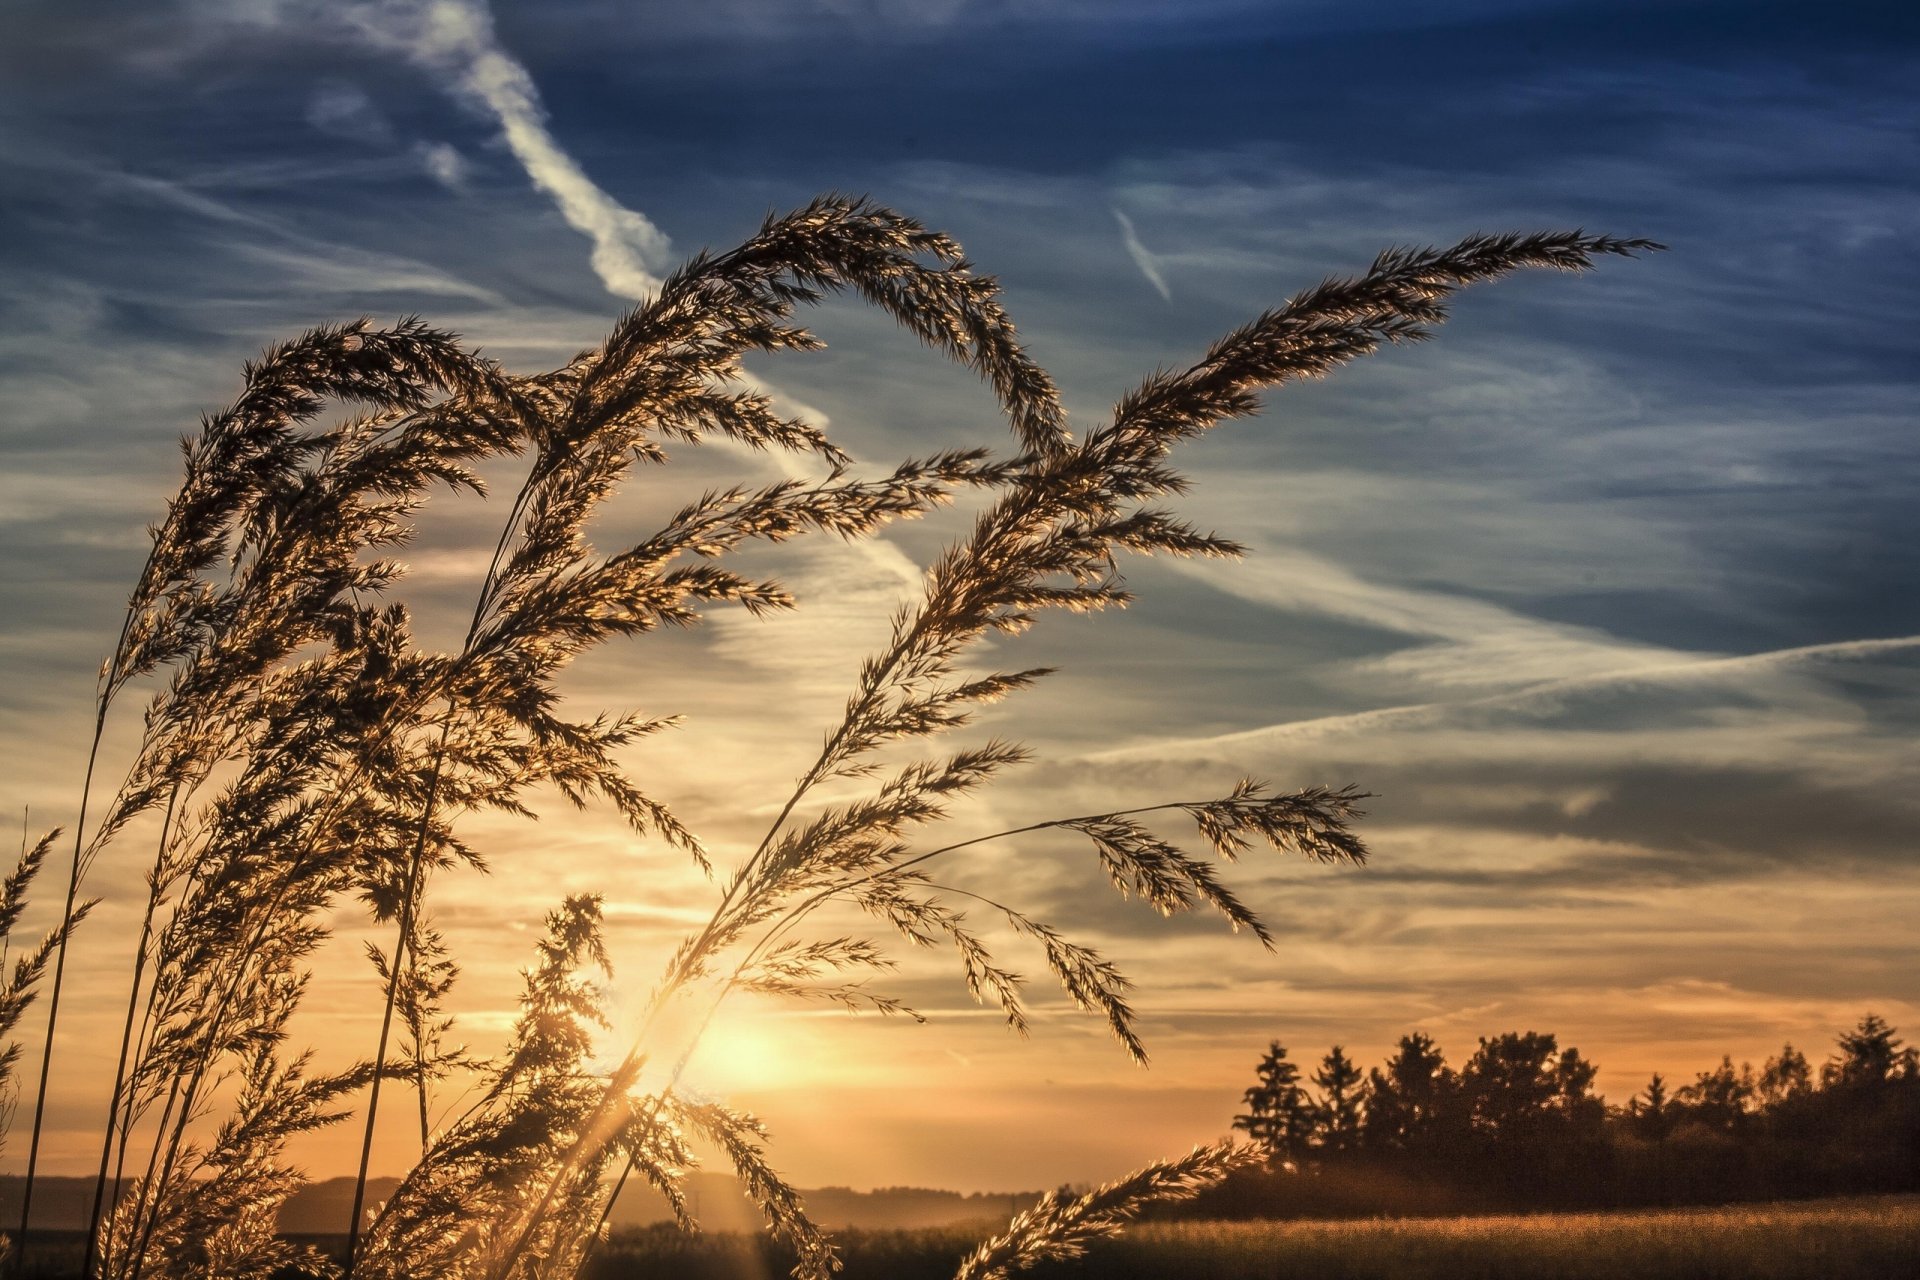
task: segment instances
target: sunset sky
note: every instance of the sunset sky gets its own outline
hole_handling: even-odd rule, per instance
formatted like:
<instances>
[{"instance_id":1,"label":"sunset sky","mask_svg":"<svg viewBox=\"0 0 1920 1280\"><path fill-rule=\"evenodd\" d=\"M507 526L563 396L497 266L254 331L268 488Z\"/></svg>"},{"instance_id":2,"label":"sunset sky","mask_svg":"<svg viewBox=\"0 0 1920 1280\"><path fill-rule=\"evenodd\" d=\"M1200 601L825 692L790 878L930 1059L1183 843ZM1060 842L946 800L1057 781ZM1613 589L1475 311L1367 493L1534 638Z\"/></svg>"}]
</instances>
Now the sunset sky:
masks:
<instances>
[{"instance_id":1,"label":"sunset sky","mask_svg":"<svg viewBox=\"0 0 1920 1280\"><path fill-rule=\"evenodd\" d=\"M1010 1190L1102 1178L1223 1133L1269 1039L1311 1062L1336 1041L1365 1065L1420 1028L1461 1064L1482 1034L1550 1030L1598 1062L1608 1097L1795 1043L1816 1060L1867 1009L1920 1036L1920 12L1907 4L1243 0L439 0L15 0L0 29L0 816L71 824L86 753L94 676L178 468L177 438L236 392L241 364L267 343L327 320L421 314L525 373L562 364L691 252L737 244L764 216L829 190L866 194L955 235L1004 288L1031 354L1056 375L1080 432L1154 367L1186 367L1217 336L1330 272L1360 271L1378 249L1490 230L1584 227L1671 246L1580 278L1538 273L1467 292L1438 338L1281 393L1177 459L1195 480L1184 514L1250 547L1242 563L1123 565L1139 602L1123 615L1050 619L988 660L1063 672L965 732L1021 739L1038 753L947 829L954 840L1057 816L1222 794L1239 776L1365 788L1373 864L1356 871L1250 859L1230 879L1279 934L1275 954L1204 919L1165 920L1108 892L1090 851L1066 839L983 845L945 873L1103 947L1137 979L1149 1070L1035 979L1036 1029L1024 1042L968 1001L948 956L905 955L894 985L930 1025L741 1003L717 1027L690 1074L766 1117L779 1164L798 1182ZM786 618L718 614L699 632L608 646L568 679L578 705L687 717L631 756L636 774L724 856L750 848L845 699L853 674L964 509L857 546L806 540L755 556L801 598ZM431 906L464 961L461 1034L480 1052L498 1046L542 914L568 892L604 892L625 1009L715 896L679 856L558 805L538 824L490 819L466 828L496 869L440 879ZM752 367L866 464L1007 440L989 394L874 313L842 301L813 317L830 350ZM89 1170L146 851L110 848L90 885L107 900L77 940L45 1169ZM436 499L405 590L434 638L456 630L498 511ZM333 1062L372 1054L377 995L351 911L301 1028ZM706 484L773 477L780 462L682 450L607 522L609 548ZM345 1131L302 1149L316 1174L348 1172ZM401 1107L381 1163L400 1171L408 1119Z\"/></svg>"}]
</instances>

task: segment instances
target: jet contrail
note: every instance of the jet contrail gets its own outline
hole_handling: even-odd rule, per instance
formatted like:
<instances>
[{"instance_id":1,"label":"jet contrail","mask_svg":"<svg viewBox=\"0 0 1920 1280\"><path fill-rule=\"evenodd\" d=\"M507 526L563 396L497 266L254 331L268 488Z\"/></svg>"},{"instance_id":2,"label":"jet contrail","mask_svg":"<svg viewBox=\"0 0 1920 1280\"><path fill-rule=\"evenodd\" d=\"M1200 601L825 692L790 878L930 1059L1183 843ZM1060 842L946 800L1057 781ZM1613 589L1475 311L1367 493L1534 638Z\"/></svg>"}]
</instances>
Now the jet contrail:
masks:
<instances>
[{"instance_id":1,"label":"jet contrail","mask_svg":"<svg viewBox=\"0 0 1920 1280\"><path fill-rule=\"evenodd\" d=\"M536 187L551 197L565 221L592 241L591 267L609 293L637 301L657 293L672 249L668 237L642 213L625 207L599 187L551 135L537 88L525 67L500 47L485 0L380 0L352 5L346 15L371 42L400 51L439 79L456 96L496 118L508 147Z\"/></svg>"}]
</instances>

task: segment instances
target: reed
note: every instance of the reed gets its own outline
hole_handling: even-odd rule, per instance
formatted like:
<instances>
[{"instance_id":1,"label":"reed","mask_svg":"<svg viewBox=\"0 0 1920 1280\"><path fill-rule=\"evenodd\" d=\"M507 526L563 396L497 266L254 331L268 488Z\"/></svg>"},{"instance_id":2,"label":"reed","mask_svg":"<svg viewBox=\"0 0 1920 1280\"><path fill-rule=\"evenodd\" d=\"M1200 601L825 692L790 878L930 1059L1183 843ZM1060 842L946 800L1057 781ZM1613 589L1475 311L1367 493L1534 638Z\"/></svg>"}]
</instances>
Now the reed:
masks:
<instances>
[{"instance_id":1,"label":"reed","mask_svg":"<svg viewBox=\"0 0 1920 1280\"><path fill-rule=\"evenodd\" d=\"M828 904L852 906L909 946L951 946L965 987L1025 1029L1026 989L977 918L1032 949L1070 1001L1104 1021L1125 1052L1145 1061L1124 974L1097 951L1014 904L935 879L940 868L989 842L1045 830L1081 839L1117 890L1165 914L1204 909L1271 948L1272 938L1217 870L1258 847L1331 865L1364 860L1354 788L1276 792L1255 781L994 832L941 834L956 801L1030 758L1026 747L993 739L910 759L916 743L966 727L980 706L1031 687L1048 669L976 670L970 660L982 640L1018 636L1050 609L1089 612L1125 605L1124 554L1236 557L1242 549L1161 505L1185 489L1172 450L1224 421L1258 412L1262 392L1432 331L1458 288L1533 266L1571 270L1656 245L1579 233L1472 237L1446 250L1391 250L1356 277L1327 280L1225 337L1185 371L1158 373L1121 398L1108 422L1075 439L1048 375L1022 351L992 279L976 273L954 241L869 201L828 196L767 223L736 250L694 258L592 350L543 375L515 376L419 321L322 327L266 353L233 406L205 420L104 668L87 794L109 710L135 681L154 686L128 770L93 831L78 830L64 916L0 994L0 1035L51 958L54 1002L86 872L138 815L161 815L100 1151L88 1275L125 1279L286 1274L556 1280L579 1273L622 1186L638 1174L687 1216L677 1187L699 1141L725 1156L807 1278L833 1272L836 1252L771 1162L758 1120L680 1087L697 1036L662 1039L665 1013L685 1008L699 1029L741 990L917 1017L882 985L890 954L876 938L813 928ZM697 624L714 607L769 613L795 604L779 584L733 567L742 548L823 532L854 540L947 503L963 490L981 497L972 526L937 558L752 851L719 879L712 914L671 953L614 1068L594 1070L590 1046L607 1021L593 971L611 972L596 898L571 898L549 916L510 1043L488 1060L446 1048L444 1004L459 963L430 920L435 877L486 863L460 830L480 810L527 814L549 788L576 805L609 805L636 833L713 868L697 831L627 774L620 753L673 718L575 713L557 689L569 664L604 643ZM870 474L811 424L781 417L742 377L746 356L819 347L797 311L841 291L859 296L991 387L1013 438L1010 451L949 450ZM401 555L436 487L486 495L481 473L513 456L525 461L458 647L432 652L416 639ZM1118 1229L1144 1205L1214 1183L1247 1157L1206 1147L1075 1199L1050 1197L966 1262L963 1280L995 1280ZM652 534L609 553L590 541L592 519L634 475L668 463L667 447L722 440L794 457L812 476L695 495ZM393 933L368 954L382 985L364 1062L322 1073L291 1042L315 967L331 961L329 918L354 900ZM301 1178L284 1157L289 1139L357 1113L365 1129L345 1267L277 1237L275 1217ZM423 1152L387 1202L363 1213L374 1121L388 1080L413 1087ZM473 1101L434 1133L428 1104L436 1082L459 1076ZM35 845L0 905L0 926L52 845Z\"/></svg>"}]
</instances>

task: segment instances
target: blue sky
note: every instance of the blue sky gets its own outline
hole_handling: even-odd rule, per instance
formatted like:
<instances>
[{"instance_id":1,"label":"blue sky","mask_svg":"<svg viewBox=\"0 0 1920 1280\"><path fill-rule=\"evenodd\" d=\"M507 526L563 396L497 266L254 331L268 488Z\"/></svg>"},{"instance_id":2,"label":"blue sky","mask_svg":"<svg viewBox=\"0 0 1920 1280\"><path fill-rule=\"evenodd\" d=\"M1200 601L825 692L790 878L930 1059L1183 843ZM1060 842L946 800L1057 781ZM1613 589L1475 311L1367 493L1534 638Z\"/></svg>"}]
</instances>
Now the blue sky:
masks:
<instances>
[{"instance_id":1,"label":"blue sky","mask_svg":"<svg viewBox=\"0 0 1920 1280\"><path fill-rule=\"evenodd\" d=\"M1141 602L1124 616L1050 623L1019 648L1065 673L992 721L1042 755L967 819L1003 824L1221 788L1245 771L1284 785L1353 781L1376 793L1365 872L1254 866L1239 881L1281 928L1279 956L1089 894L1095 871L1074 848L997 848L965 873L1079 926L1138 972L1155 1069L1139 1074L1067 1011L1012 1042L936 967L901 975L934 1027L853 1024L753 1010L709 1053L710 1078L763 1108L800 1180L1011 1187L1097 1177L1220 1131L1268 1038L1311 1058L1338 1040L1365 1062L1418 1026L1462 1060L1483 1033L1550 1029L1598 1060L1616 1101L1655 1068L1682 1075L1792 1040L1814 1050L1867 1007L1916 1029L1920 698L1920 359L1920 20L1903 5L1430 3L718 0L697 9L645 3L16 3L0 48L0 655L0 806L70 821L93 673L176 467L175 438L234 392L240 363L267 342L326 319L417 313L466 333L516 369L548 368L591 343L650 278L822 190L861 191L955 234L1005 285L1008 305L1084 429L1144 372L1193 360L1210 339L1328 272L1359 270L1379 248L1494 229L1578 226L1667 242L1669 253L1471 292L1437 340L1296 388L1192 450L1189 514L1252 548L1243 564L1130 568ZM576 673L586 703L689 714L689 728L640 762L661 793L724 846L796 770L884 617L951 522L853 551L801 546L777 564L804 607L771 625L724 617L699 635L612 653ZM608 891L622 959L643 975L709 891L662 876L609 822L480 831L495 851L495 883L449 882L437 910L469 949L468 1026L477 1045L497 1033L530 922L564 888ZM756 370L866 460L998 441L989 398L873 315L836 303L818 321L831 350ZM415 560L422 609L458 600L463 549L487 513L449 503ZM96 871L108 901L80 979L111 987L136 856ZM315 995L314 1038L344 1044L365 1019L360 976ZM833 1090L856 1092L871 1132L856 1151L809 1120ZM76 1074L58 1100L77 1133L100 1090ZM746 463L682 458L689 488ZM949 1118L914 1110L929 1086L956 1100Z\"/></svg>"}]
</instances>

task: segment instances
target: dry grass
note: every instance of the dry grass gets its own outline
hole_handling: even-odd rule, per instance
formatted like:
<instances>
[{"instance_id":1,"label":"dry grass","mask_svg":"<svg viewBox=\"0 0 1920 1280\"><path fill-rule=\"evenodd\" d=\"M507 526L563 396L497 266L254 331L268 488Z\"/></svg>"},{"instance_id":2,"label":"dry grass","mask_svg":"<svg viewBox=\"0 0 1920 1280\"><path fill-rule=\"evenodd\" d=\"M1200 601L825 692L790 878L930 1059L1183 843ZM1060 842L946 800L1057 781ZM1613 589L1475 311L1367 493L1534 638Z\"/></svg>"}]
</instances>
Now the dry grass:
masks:
<instances>
[{"instance_id":1,"label":"dry grass","mask_svg":"<svg viewBox=\"0 0 1920 1280\"><path fill-rule=\"evenodd\" d=\"M696 1023L740 989L909 1014L883 987L888 955L876 939L806 932L822 904L852 903L909 946L951 946L967 990L1025 1026L1024 986L967 913L1007 926L1133 1057L1144 1058L1122 974L1096 951L1011 904L943 886L934 863L1014 832L936 836L952 802L1027 759L1024 746L995 741L905 756L1048 672L975 668L978 642L1019 635L1050 610L1096 611L1125 604L1124 554L1236 556L1240 548L1159 506L1186 485L1169 460L1179 444L1259 408L1262 391L1431 332L1458 288L1533 266L1574 270L1651 245L1579 233L1472 237L1446 250L1390 250L1358 277L1326 281L1225 337L1185 371L1155 374L1119 400L1109 423L1072 437L1050 380L1019 346L992 279L975 272L952 240L867 201L827 197L768 223L739 249L689 262L593 350L546 374L514 376L420 322L331 325L274 348L249 368L241 397L203 422L103 670L61 929L53 937L48 1046L86 874L142 814L158 824L114 1085L102 1127L91 1271L120 1280L334 1273L332 1263L275 1235L277 1211L303 1178L285 1157L289 1140L360 1111L368 1138L384 1083L411 1086L419 1115L449 1079L477 1100L435 1134L389 1200L351 1223L350 1276L563 1280L579 1271L613 1195L635 1174L672 1197L696 1137L725 1155L806 1277L825 1277L836 1253L771 1163L756 1119L676 1089L691 1044L656 1042L662 1012L690 1005ZM626 773L624 748L673 726L667 714L576 712L557 691L567 666L599 645L699 623L715 607L764 613L794 606L780 586L731 567L741 547L821 533L857 539L942 504L962 489L986 495L973 527L936 559L758 844L719 878L713 914L672 955L619 1065L593 1072L586 1049L605 1018L592 972L609 970L595 898L572 898L549 916L511 1043L484 1062L445 1049L440 1004L459 968L431 920L433 877L486 866L461 829L474 812L525 814L546 794L617 811L640 839L678 849L705 871L712 858L694 827ZM783 418L742 382L745 355L818 348L796 311L841 290L859 295L992 388L1011 434L1010 452L946 451L865 477L812 425ZM1178 822L1223 862L1261 847L1330 864L1362 860L1353 790L1282 791L1223 780L1223 791L1037 823L1082 836L1117 890L1167 913L1205 909L1270 946L1268 934L1206 856L1186 851L1163 827ZM458 646L435 652L417 640L402 553L435 487L484 494L481 472L524 464ZM789 455L813 477L695 495L655 533L609 553L589 540L594 515L635 473L668 463L667 447L722 439ZM316 966L337 962L327 921L356 900L392 934L370 957L384 990L365 1062L322 1073L296 1045L295 1021ZM1147 1169L1083 1201L1051 1201L970 1266L984 1280L1066 1253L1120 1225L1141 1205L1219 1179L1241 1156L1222 1147ZM88 828L102 726L135 687L150 695L135 756ZM640 1086L653 1062L666 1067L666 1088Z\"/></svg>"},{"instance_id":2,"label":"dry grass","mask_svg":"<svg viewBox=\"0 0 1920 1280\"><path fill-rule=\"evenodd\" d=\"M1130 1280L1546 1280L1871 1280L1908 1275L1920 1250L1920 1197L1902 1196L1764 1204L1685 1210L1456 1218L1378 1219L1337 1222L1194 1222L1142 1224L1121 1239L1094 1246L1086 1260L1047 1266L1035 1275ZM778 1271L781 1258L758 1241L736 1236L689 1240L656 1232L630 1234L616 1243L590 1274L599 1280L668 1273L691 1280L731 1280ZM849 1232L842 1236L848 1280L945 1280L978 1235L957 1227L905 1232Z\"/></svg>"},{"instance_id":3,"label":"dry grass","mask_svg":"<svg viewBox=\"0 0 1920 1280\"><path fill-rule=\"evenodd\" d=\"M1328 1280L1398 1277L1408 1280L1494 1280L1549 1276L1577 1280L1682 1277L1770 1280L1896 1276L1920 1256L1920 1197L1877 1198L1659 1211L1309 1223L1151 1224L1136 1231L1124 1248L1100 1256L1089 1270L1111 1277L1207 1275L1223 1279L1294 1274Z\"/></svg>"}]
</instances>

